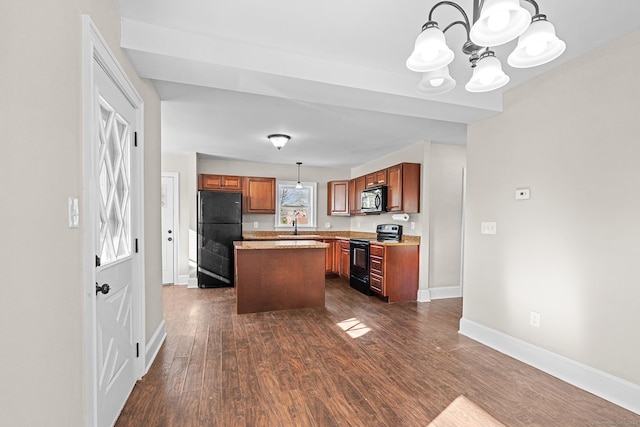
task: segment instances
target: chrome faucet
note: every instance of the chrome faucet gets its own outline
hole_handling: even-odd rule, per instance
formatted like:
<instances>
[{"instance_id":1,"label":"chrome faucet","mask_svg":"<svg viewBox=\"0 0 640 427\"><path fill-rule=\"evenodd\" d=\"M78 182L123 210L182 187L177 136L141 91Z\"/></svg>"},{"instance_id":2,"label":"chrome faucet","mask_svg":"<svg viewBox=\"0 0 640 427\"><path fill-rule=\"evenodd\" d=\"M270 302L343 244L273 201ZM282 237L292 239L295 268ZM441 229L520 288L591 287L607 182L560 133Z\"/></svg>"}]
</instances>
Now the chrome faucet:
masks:
<instances>
[{"instance_id":1,"label":"chrome faucet","mask_svg":"<svg viewBox=\"0 0 640 427\"><path fill-rule=\"evenodd\" d=\"M294 235L297 235L298 233L297 222L297 218L298 217L294 216L293 221L294 231Z\"/></svg>"}]
</instances>

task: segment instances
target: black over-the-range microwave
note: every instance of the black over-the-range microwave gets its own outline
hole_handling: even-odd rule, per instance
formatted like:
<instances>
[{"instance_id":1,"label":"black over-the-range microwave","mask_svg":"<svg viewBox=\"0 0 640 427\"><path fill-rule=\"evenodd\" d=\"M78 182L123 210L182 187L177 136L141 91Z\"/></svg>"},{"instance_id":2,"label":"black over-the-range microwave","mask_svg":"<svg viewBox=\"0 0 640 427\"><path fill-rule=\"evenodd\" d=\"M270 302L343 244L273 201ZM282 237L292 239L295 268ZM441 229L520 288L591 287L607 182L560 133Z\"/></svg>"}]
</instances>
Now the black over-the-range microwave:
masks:
<instances>
[{"instance_id":1,"label":"black over-the-range microwave","mask_svg":"<svg viewBox=\"0 0 640 427\"><path fill-rule=\"evenodd\" d=\"M385 212L387 203L387 186L379 186L377 187L368 188L362 191L361 196L361 212L366 213L372 214Z\"/></svg>"}]
</instances>

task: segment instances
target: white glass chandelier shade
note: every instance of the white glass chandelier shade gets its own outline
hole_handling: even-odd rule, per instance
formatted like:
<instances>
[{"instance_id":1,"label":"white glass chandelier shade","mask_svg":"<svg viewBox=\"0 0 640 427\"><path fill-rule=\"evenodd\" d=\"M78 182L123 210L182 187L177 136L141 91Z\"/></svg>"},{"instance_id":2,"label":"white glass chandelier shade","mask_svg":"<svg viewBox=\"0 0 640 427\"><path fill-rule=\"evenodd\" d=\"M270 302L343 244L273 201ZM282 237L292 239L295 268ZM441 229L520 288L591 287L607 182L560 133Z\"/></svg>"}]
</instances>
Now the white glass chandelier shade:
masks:
<instances>
[{"instance_id":1,"label":"white glass chandelier shade","mask_svg":"<svg viewBox=\"0 0 640 427\"><path fill-rule=\"evenodd\" d=\"M411 70L417 72L425 72L434 71L444 67L453 61L454 57L454 53L446 44L444 33L436 26L432 26L424 29L416 39L415 46L411 56L407 59L406 66Z\"/></svg>"},{"instance_id":2,"label":"white glass chandelier shade","mask_svg":"<svg viewBox=\"0 0 640 427\"><path fill-rule=\"evenodd\" d=\"M509 55L507 63L514 68L525 68L532 67L544 64L553 60L560 56L566 50L566 44L556 36L555 27L543 17L532 22L529 27L519 38L517 48Z\"/></svg>"},{"instance_id":3,"label":"white glass chandelier shade","mask_svg":"<svg viewBox=\"0 0 640 427\"><path fill-rule=\"evenodd\" d=\"M470 92L478 93L479 92L485 92L497 89L507 84L510 80L509 76L504 73L499 59L492 55L479 58L476 66L473 71L473 74L469 82L465 85L465 89Z\"/></svg>"},{"instance_id":4,"label":"white glass chandelier shade","mask_svg":"<svg viewBox=\"0 0 640 427\"><path fill-rule=\"evenodd\" d=\"M528 27L531 21L531 15L527 10L520 6L519 0L485 0L478 21L471 27L470 34L470 38L472 42L479 46L491 47L501 45L509 42L515 39L523 33Z\"/></svg>"},{"instance_id":5,"label":"white glass chandelier shade","mask_svg":"<svg viewBox=\"0 0 640 427\"><path fill-rule=\"evenodd\" d=\"M296 162L298 170L298 178L297 182L295 186L295 189L302 189L303 187L301 183L300 176L300 167L302 163L303 162Z\"/></svg>"},{"instance_id":6,"label":"white glass chandelier shade","mask_svg":"<svg viewBox=\"0 0 640 427\"><path fill-rule=\"evenodd\" d=\"M282 134L272 134L267 137L278 150L279 150L286 145L286 143L290 140L290 136Z\"/></svg>"},{"instance_id":7,"label":"white glass chandelier shade","mask_svg":"<svg viewBox=\"0 0 640 427\"><path fill-rule=\"evenodd\" d=\"M438 70L423 73L423 77L420 81L417 89L419 93L430 96L440 95L451 91L456 85L456 81L451 77L448 67L444 67Z\"/></svg>"}]
</instances>

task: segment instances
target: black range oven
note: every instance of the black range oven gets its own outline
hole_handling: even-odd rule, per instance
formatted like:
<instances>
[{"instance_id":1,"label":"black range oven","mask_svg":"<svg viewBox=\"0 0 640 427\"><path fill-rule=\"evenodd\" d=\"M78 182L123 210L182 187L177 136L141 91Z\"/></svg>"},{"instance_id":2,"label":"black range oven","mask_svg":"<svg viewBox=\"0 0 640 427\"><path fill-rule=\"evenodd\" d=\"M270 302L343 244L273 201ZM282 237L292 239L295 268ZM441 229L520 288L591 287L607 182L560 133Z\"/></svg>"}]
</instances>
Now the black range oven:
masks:
<instances>
[{"instance_id":1,"label":"black range oven","mask_svg":"<svg viewBox=\"0 0 640 427\"><path fill-rule=\"evenodd\" d=\"M350 239L350 286L355 289L367 295L371 295L371 292L369 284L369 263L370 245L369 240L355 239Z\"/></svg>"}]
</instances>

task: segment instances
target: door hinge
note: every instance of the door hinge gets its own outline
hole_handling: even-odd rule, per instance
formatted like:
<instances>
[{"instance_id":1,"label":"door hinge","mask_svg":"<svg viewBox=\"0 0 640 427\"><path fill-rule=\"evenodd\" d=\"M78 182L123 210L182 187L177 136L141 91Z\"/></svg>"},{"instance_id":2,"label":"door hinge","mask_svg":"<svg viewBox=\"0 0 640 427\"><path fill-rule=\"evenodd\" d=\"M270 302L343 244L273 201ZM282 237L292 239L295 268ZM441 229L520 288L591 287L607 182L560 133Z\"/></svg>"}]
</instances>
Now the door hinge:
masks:
<instances>
[{"instance_id":1,"label":"door hinge","mask_svg":"<svg viewBox=\"0 0 640 427\"><path fill-rule=\"evenodd\" d=\"M138 253L139 251L138 244L138 240L136 237L135 242L135 253Z\"/></svg>"},{"instance_id":2,"label":"door hinge","mask_svg":"<svg viewBox=\"0 0 640 427\"><path fill-rule=\"evenodd\" d=\"M101 260L99 256L97 254L95 257L95 266L97 267L101 266Z\"/></svg>"},{"instance_id":3,"label":"door hinge","mask_svg":"<svg viewBox=\"0 0 640 427\"><path fill-rule=\"evenodd\" d=\"M138 145L138 141L137 134L138 136L137 132L134 132L134 146L137 147Z\"/></svg>"},{"instance_id":4,"label":"door hinge","mask_svg":"<svg viewBox=\"0 0 640 427\"><path fill-rule=\"evenodd\" d=\"M139 358L139 343L136 343L136 358Z\"/></svg>"}]
</instances>

